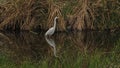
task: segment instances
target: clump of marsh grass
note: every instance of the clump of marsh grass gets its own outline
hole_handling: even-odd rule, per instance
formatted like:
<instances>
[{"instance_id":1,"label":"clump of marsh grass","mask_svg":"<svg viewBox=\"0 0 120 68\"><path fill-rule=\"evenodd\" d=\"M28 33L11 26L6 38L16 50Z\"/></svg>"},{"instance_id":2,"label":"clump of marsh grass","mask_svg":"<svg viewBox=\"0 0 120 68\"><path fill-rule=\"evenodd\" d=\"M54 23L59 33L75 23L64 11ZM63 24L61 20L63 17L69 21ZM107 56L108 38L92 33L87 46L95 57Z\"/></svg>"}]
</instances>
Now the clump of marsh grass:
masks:
<instances>
[{"instance_id":1,"label":"clump of marsh grass","mask_svg":"<svg viewBox=\"0 0 120 68\"><path fill-rule=\"evenodd\" d=\"M38 21L40 21L38 20L43 18L38 18L46 14L43 13L45 12L43 8L44 7L46 7L46 3L44 3L44 1L41 1L41 2L37 0L36 1L30 0L17 0L13 1L15 0L11 0L7 3L2 5L2 8L5 10L1 10L0 17L1 15L0 24L0 29L3 30L3 29L8 30L32 30L30 29L35 28L36 25L39 25ZM43 6L42 2L43 3L45 4Z\"/></svg>"},{"instance_id":2,"label":"clump of marsh grass","mask_svg":"<svg viewBox=\"0 0 120 68\"><path fill-rule=\"evenodd\" d=\"M97 0L99 1L95 1L92 5L93 7L92 8L94 9L95 13L94 27L97 29L103 29L101 30L108 29L112 29L113 30L115 28L119 28L120 27L120 23L118 22L120 22L119 18L120 16L120 12L119 14L120 8L119 9L120 5L120 1L118 0L115 1L111 0L107 0L103 1L101 0Z\"/></svg>"},{"instance_id":3,"label":"clump of marsh grass","mask_svg":"<svg viewBox=\"0 0 120 68\"><path fill-rule=\"evenodd\" d=\"M60 10L61 8L62 17L64 18L65 22L64 26L65 26L66 29L75 30L91 29L93 29L94 15L94 11L91 7L90 4L91 6L91 2L87 0L75 0L74 2L72 1L68 2L70 1L63 1Z\"/></svg>"},{"instance_id":4,"label":"clump of marsh grass","mask_svg":"<svg viewBox=\"0 0 120 68\"><path fill-rule=\"evenodd\" d=\"M38 27L45 30L53 26L53 21L55 16L58 16L59 18L57 25L57 31L64 31L68 29L73 30L79 30L92 29L97 30L97 29L101 30L108 29L112 29L113 32L115 28L119 28L120 26L120 19L119 21L120 15L120 1L118 0L112 1L114 0L104 0L106 1L100 0L76 0L72 1L66 0L40 0L42 1L37 0L33 1L34 0L11 0L8 2L7 0L5 4L0 5L0 29L20 30L29 30L34 29L37 27Z\"/></svg>"},{"instance_id":5,"label":"clump of marsh grass","mask_svg":"<svg viewBox=\"0 0 120 68\"><path fill-rule=\"evenodd\" d=\"M53 27L53 21L55 16L58 16L59 18L58 22L57 23L57 31L61 31L65 30L65 23L64 18L61 12L61 5L60 7L57 3L56 5L53 1L50 1L48 13L49 14L48 19L47 26L49 29L52 25Z\"/></svg>"},{"instance_id":6,"label":"clump of marsh grass","mask_svg":"<svg viewBox=\"0 0 120 68\"><path fill-rule=\"evenodd\" d=\"M94 15L94 11L93 10L90 6L91 2L90 4L90 1L86 0L79 0L78 3L78 5L74 8L73 13L74 11L74 17L78 18L77 19L74 25L73 24L74 28L72 29L76 29L81 30L90 28L91 30L93 27Z\"/></svg>"},{"instance_id":7,"label":"clump of marsh grass","mask_svg":"<svg viewBox=\"0 0 120 68\"><path fill-rule=\"evenodd\" d=\"M31 12L32 14L33 9L31 9L31 8L34 3L32 0L26 1L28 0L19 0L15 1L10 1L9 4L4 4L4 9L5 9L3 13L2 12L1 16L4 17L0 24L0 28L3 29L7 29L14 30L19 29L17 30L22 30L22 29L26 30L30 29L33 24L35 19L33 18L32 18L31 14L32 16Z\"/></svg>"},{"instance_id":8,"label":"clump of marsh grass","mask_svg":"<svg viewBox=\"0 0 120 68\"><path fill-rule=\"evenodd\" d=\"M114 30L115 28L119 28L120 26L118 22L119 22L119 17L120 17L119 13L120 9L119 8L120 2L117 0L116 1L108 0L104 1L100 0L88 1L90 0L75 0L74 2L72 1L67 2L69 1L67 1L63 2L63 4L62 13L67 22L66 22L65 26L69 29L78 30L91 29L95 30L99 29L97 30L102 30L109 29ZM70 6L71 5L73 6Z\"/></svg>"}]
</instances>

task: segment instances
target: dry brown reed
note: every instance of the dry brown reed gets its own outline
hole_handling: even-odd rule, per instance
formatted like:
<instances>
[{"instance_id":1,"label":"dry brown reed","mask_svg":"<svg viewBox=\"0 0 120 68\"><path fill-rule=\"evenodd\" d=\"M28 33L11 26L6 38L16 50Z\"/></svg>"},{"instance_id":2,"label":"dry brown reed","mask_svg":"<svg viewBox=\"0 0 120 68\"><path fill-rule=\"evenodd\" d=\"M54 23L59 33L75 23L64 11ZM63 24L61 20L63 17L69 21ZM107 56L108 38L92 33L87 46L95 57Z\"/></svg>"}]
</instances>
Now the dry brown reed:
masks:
<instances>
[{"instance_id":1,"label":"dry brown reed","mask_svg":"<svg viewBox=\"0 0 120 68\"><path fill-rule=\"evenodd\" d=\"M57 31L64 31L68 29L78 30L91 29L102 29L120 27L120 24L115 22L119 22L120 12L119 13L120 9L119 10L120 1L118 0L115 1L111 0L104 0L106 1L100 0L74 0L76 1L68 0L40 0L42 1L36 0L10 0L10 1L4 4L0 5L0 29L21 30L30 30L35 28L39 26L41 28L39 29L44 29L46 30L51 27L53 26L53 21L56 15L57 17L58 15L59 19L57 23ZM116 23L113 23L114 22Z\"/></svg>"},{"instance_id":2,"label":"dry brown reed","mask_svg":"<svg viewBox=\"0 0 120 68\"><path fill-rule=\"evenodd\" d=\"M94 11L93 10L90 6L90 1L86 0L79 0L78 3L78 5L74 8L73 13L74 11L74 17L77 17L77 19L74 25L73 24L74 28L73 29L83 30L84 29L89 29L87 28L92 29L93 27L94 15Z\"/></svg>"},{"instance_id":3,"label":"dry brown reed","mask_svg":"<svg viewBox=\"0 0 120 68\"><path fill-rule=\"evenodd\" d=\"M93 29L94 16L94 12L90 5L92 3L90 1L86 0L75 0L75 4L74 3L73 1L70 1L70 4L74 4L73 6L68 6L68 4L67 6L68 1L66 1L67 3L63 3L65 2L64 0L62 5L58 6L58 10L61 10L61 12L56 13L59 14L62 16L63 19L64 17L63 13L62 15L61 13L63 8L65 7L67 8L62 11L64 11L68 8L71 7L70 9L72 10L70 10L71 12L70 14L69 11L65 14L68 14L64 16L67 16L66 20L67 19L66 21L64 18L65 22L65 24L64 21L61 22L64 23L64 24L63 24L66 29L64 30L68 29L73 30L78 30L89 29ZM53 11L50 11L50 15L51 14L49 18L53 16L54 17L53 13L54 15L57 11L55 13L55 7L54 7L50 9ZM54 3L51 4L54 5ZM52 17L51 19L53 19Z\"/></svg>"},{"instance_id":4,"label":"dry brown reed","mask_svg":"<svg viewBox=\"0 0 120 68\"><path fill-rule=\"evenodd\" d=\"M36 0L37 1L31 0L11 0L11 1L2 5L2 9L0 9L1 10L0 17L1 15L0 24L0 29L4 29L15 30L30 30L37 25L39 25L37 21L38 20L37 18L41 16L42 10L38 10L41 9L42 9L43 4L40 3L42 2L40 2ZM46 7L45 5L44 7Z\"/></svg>"},{"instance_id":5,"label":"dry brown reed","mask_svg":"<svg viewBox=\"0 0 120 68\"><path fill-rule=\"evenodd\" d=\"M1 15L3 18L1 21L0 26L1 29L8 29L13 30L17 29L21 30L25 29L23 30L30 30L30 29L34 23L34 19L35 20L32 16L32 14L31 14L33 10L32 5L33 7L34 1L32 0L17 0L15 1L13 0L8 3L3 5L4 6L4 10Z\"/></svg>"},{"instance_id":6,"label":"dry brown reed","mask_svg":"<svg viewBox=\"0 0 120 68\"><path fill-rule=\"evenodd\" d=\"M51 27L52 25L53 27L54 21L53 23L55 16L59 17L57 24L57 31L64 31L65 29L65 23L64 18L61 13L61 6L60 6L56 4L52 1L50 1L49 4L49 8L48 15L49 13L47 25L47 29Z\"/></svg>"}]
</instances>

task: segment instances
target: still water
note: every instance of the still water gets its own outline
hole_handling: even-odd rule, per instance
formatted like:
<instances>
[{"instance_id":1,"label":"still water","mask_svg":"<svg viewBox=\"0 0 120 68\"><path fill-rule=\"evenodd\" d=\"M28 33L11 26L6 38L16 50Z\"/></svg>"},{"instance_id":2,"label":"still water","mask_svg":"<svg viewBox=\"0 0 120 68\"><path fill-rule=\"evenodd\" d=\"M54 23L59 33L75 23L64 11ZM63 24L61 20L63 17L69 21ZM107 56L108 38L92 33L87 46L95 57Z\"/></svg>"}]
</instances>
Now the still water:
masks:
<instances>
[{"instance_id":1,"label":"still water","mask_svg":"<svg viewBox=\"0 0 120 68\"><path fill-rule=\"evenodd\" d=\"M120 32L116 32L112 33L108 32L97 32L94 31L90 32L82 32L64 33L56 33L51 37L46 37L44 36L44 32L42 33L23 32L19 33L9 32L0 32L0 60L0 65L3 65L5 62L5 65L7 65L4 59L2 58L1 57L4 56L7 58L7 62L13 63L15 66L19 66L23 64L25 62L29 62L35 66L38 66L34 68L45 68L49 67L54 68L81 68L79 67L86 68L94 68L104 66L101 68L111 67L115 68L119 68L120 66Z\"/></svg>"}]
</instances>

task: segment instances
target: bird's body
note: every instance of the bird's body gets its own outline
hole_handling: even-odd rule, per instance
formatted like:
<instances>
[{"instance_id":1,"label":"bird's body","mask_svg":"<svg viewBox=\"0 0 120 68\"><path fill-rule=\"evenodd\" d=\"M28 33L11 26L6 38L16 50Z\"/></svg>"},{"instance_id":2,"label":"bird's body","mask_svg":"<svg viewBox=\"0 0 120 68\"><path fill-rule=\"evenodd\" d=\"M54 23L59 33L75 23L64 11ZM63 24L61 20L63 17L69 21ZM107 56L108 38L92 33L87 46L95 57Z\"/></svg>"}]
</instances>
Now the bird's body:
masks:
<instances>
[{"instance_id":1,"label":"bird's body","mask_svg":"<svg viewBox=\"0 0 120 68\"><path fill-rule=\"evenodd\" d=\"M56 26L56 19L59 17L55 17L54 22L54 26L49 29L45 34L45 36L50 36L54 34Z\"/></svg>"},{"instance_id":2,"label":"bird's body","mask_svg":"<svg viewBox=\"0 0 120 68\"><path fill-rule=\"evenodd\" d=\"M45 34L45 36L49 35L49 36L53 35L55 31L54 27L51 27Z\"/></svg>"}]
</instances>

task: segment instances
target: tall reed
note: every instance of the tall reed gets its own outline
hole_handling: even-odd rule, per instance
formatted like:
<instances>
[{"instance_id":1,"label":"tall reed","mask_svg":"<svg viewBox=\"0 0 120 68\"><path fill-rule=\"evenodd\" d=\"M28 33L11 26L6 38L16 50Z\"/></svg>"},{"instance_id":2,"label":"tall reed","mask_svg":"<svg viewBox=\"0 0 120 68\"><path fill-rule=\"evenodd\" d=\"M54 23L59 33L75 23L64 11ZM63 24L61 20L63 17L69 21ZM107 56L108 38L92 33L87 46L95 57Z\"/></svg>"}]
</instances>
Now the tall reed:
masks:
<instances>
[{"instance_id":1,"label":"tall reed","mask_svg":"<svg viewBox=\"0 0 120 68\"><path fill-rule=\"evenodd\" d=\"M40 0L42 1L36 0L9 0L11 1L6 1L6 3L2 4L0 4L0 28L1 30L5 29L12 30L30 30L35 29L39 27L39 29L43 29L46 30L53 26L53 21L56 15L57 17L58 15L59 19L57 23L57 31L74 30L84 30L88 29L97 30L102 30L109 29L113 31L117 28L117 29L120 28L120 11L120 1L118 0L112 1L114 0L104 0L106 1L100 0L76 0L72 1L66 0Z\"/></svg>"}]
</instances>

